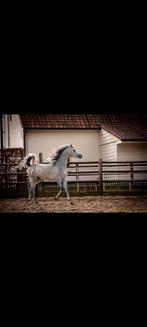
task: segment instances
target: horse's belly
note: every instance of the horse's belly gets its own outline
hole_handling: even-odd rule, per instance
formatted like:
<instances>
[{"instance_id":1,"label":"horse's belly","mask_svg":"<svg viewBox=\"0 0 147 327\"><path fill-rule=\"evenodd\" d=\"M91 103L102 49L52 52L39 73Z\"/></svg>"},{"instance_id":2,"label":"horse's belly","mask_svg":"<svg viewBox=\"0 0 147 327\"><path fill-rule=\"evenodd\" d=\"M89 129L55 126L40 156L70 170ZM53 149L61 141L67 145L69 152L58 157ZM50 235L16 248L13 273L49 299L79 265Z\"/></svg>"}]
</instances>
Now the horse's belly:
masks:
<instances>
[{"instance_id":1,"label":"horse's belly","mask_svg":"<svg viewBox=\"0 0 147 327\"><path fill-rule=\"evenodd\" d=\"M54 168L56 169L48 169L50 168L43 170L41 172L41 169L39 170L37 175L43 180L52 180L56 179L57 176L59 172L58 169Z\"/></svg>"}]
</instances>

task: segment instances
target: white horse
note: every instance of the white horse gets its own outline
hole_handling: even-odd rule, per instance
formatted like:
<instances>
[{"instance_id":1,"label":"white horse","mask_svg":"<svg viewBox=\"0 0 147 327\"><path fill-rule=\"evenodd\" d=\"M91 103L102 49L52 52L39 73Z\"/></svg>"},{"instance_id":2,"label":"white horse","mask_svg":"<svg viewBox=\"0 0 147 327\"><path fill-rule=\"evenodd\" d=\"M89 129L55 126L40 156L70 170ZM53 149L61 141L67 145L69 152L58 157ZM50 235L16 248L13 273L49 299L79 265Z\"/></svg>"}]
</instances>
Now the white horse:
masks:
<instances>
[{"instance_id":1,"label":"white horse","mask_svg":"<svg viewBox=\"0 0 147 327\"><path fill-rule=\"evenodd\" d=\"M34 154L28 154L24 159L24 167L27 168L27 172L29 180L28 186L29 196L29 200L31 197L31 191L33 194L34 200L36 200L35 195L35 191L36 185L44 180L54 181L59 185L60 189L59 193L56 195L55 199L57 200L63 190L65 190L68 200L70 200L70 197L67 188L67 165L69 157L76 157L81 159L83 155L79 153L72 145L63 145L57 149L55 153L51 155L50 162L45 164L37 163L37 156Z\"/></svg>"}]
</instances>

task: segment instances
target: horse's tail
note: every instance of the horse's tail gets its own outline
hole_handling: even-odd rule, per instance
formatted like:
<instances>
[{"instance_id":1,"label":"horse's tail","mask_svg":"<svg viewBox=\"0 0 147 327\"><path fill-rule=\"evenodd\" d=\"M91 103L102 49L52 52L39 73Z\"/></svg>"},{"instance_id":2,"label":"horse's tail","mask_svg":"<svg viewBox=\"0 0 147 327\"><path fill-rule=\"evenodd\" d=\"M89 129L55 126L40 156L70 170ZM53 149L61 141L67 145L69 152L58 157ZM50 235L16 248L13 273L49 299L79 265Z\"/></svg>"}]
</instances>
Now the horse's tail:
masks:
<instances>
[{"instance_id":1,"label":"horse's tail","mask_svg":"<svg viewBox=\"0 0 147 327\"><path fill-rule=\"evenodd\" d=\"M27 168L36 164L37 162L37 158L36 154L30 153L24 158L23 164L24 168Z\"/></svg>"}]
</instances>

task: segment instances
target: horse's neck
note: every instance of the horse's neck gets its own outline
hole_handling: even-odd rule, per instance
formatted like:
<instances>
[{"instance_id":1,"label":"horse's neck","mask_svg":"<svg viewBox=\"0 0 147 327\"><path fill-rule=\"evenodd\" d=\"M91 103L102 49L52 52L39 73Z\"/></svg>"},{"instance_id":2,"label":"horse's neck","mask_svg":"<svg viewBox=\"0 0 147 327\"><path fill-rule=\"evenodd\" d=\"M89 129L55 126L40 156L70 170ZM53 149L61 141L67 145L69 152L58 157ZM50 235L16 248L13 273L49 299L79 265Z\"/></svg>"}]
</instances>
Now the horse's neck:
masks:
<instances>
[{"instance_id":1,"label":"horse's neck","mask_svg":"<svg viewBox=\"0 0 147 327\"><path fill-rule=\"evenodd\" d=\"M63 167L67 167L68 157L69 159L69 154L65 152L65 153L62 154L60 159L59 160L59 164Z\"/></svg>"}]
</instances>

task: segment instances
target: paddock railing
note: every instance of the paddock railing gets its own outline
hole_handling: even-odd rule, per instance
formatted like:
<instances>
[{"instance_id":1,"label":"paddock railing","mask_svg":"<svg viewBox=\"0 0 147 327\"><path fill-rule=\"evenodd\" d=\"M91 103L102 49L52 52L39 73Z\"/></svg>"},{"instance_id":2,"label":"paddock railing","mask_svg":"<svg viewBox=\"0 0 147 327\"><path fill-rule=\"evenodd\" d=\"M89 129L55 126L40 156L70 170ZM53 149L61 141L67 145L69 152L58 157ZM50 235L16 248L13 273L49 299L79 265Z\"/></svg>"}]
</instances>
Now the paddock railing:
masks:
<instances>
[{"instance_id":1,"label":"paddock railing","mask_svg":"<svg viewBox=\"0 0 147 327\"><path fill-rule=\"evenodd\" d=\"M68 167L68 181L69 191L73 196L92 195L119 194L147 194L147 161L119 161L115 162L105 161L101 159L98 161L79 161L69 162ZM14 156L8 159L5 156L4 160L0 160L0 198L13 197L24 197L28 195L27 185L28 179L25 171L19 171L19 164L21 157L20 152L16 161ZM58 191L58 187L55 183L44 181L37 186L37 192L39 196L52 196L56 195Z\"/></svg>"},{"instance_id":2,"label":"paddock railing","mask_svg":"<svg viewBox=\"0 0 147 327\"><path fill-rule=\"evenodd\" d=\"M147 161L117 161L103 161L101 158L99 161L87 162L73 162L69 164L69 169L68 176L74 176L76 181L77 187L77 194L79 191L80 184L82 181L89 182L95 182L97 184L97 188L98 194L103 195L103 194L112 193L138 193L142 192L147 194Z\"/></svg>"}]
</instances>

